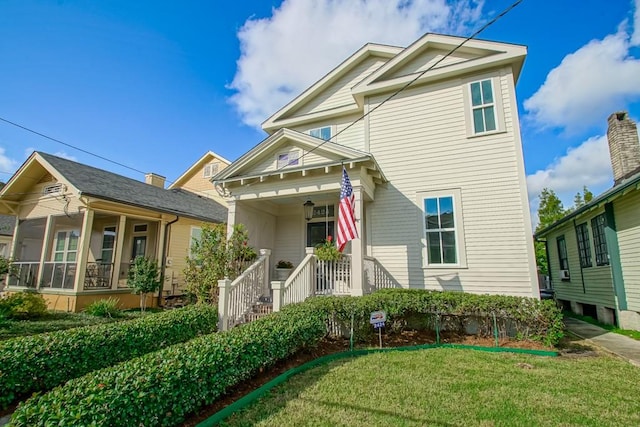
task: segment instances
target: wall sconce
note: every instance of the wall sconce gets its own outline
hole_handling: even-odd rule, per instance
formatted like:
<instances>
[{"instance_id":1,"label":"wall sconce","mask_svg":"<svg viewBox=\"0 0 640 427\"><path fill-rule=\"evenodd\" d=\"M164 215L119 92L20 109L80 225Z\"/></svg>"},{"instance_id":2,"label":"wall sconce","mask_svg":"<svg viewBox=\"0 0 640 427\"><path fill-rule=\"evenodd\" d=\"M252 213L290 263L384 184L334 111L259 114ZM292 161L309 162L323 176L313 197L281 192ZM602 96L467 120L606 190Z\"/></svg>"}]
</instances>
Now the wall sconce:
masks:
<instances>
[{"instance_id":1,"label":"wall sconce","mask_svg":"<svg viewBox=\"0 0 640 427\"><path fill-rule=\"evenodd\" d=\"M307 200L303 205L304 209L304 215L306 220L308 221L313 218L313 209L315 205L311 200Z\"/></svg>"}]
</instances>

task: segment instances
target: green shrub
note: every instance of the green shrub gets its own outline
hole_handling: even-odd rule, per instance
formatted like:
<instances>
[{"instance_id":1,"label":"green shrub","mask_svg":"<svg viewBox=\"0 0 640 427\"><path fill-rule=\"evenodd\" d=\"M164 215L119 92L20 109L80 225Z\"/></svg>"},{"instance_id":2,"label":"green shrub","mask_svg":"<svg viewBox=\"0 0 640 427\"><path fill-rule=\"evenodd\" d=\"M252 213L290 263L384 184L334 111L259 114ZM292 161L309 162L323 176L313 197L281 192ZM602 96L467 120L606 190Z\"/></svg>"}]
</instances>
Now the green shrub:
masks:
<instances>
[{"instance_id":1,"label":"green shrub","mask_svg":"<svg viewBox=\"0 0 640 427\"><path fill-rule=\"evenodd\" d=\"M0 317L4 317L10 319L31 319L40 317L47 312L47 306L45 301L40 294L29 292L16 292L4 298L0 298Z\"/></svg>"},{"instance_id":2,"label":"green shrub","mask_svg":"<svg viewBox=\"0 0 640 427\"><path fill-rule=\"evenodd\" d=\"M88 314L99 317L106 317L113 318L120 317L122 313L118 308L119 299L111 297L110 298L97 300L88 305L84 310Z\"/></svg>"},{"instance_id":3,"label":"green shrub","mask_svg":"<svg viewBox=\"0 0 640 427\"><path fill-rule=\"evenodd\" d=\"M189 340L199 335L214 332L217 327L217 309L211 306L199 305L146 316L131 321L85 327L10 339L0 343L0 407L4 408L18 398L32 392L47 390L63 383L70 379L171 345Z\"/></svg>"},{"instance_id":4,"label":"green shrub","mask_svg":"<svg viewBox=\"0 0 640 427\"><path fill-rule=\"evenodd\" d=\"M44 395L32 398L18 407L11 420L12 426L87 425L129 426L138 425L177 425L198 408L213 402L229 388L304 347L315 346L326 333L325 317L301 305L295 305L251 323L233 329L227 332L203 336L183 344L177 345L74 379Z\"/></svg>"}]
</instances>

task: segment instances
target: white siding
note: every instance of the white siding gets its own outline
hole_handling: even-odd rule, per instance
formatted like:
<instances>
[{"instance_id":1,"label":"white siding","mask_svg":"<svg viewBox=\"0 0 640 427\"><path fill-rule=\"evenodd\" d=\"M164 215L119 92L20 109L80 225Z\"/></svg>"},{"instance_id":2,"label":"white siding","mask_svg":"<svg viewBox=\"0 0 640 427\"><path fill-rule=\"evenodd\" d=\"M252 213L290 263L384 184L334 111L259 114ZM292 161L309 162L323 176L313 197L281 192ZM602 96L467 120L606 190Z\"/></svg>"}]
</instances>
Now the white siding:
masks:
<instances>
[{"instance_id":1,"label":"white siding","mask_svg":"<svg viewBox=\"0 0 640 427\"><path fill-rule=\"evenodd\" d=\"M370 57L364 60L353 69L309 101L309 102L299 108L286 118L300 116L312 113L328 110L347 105L356 104L351 94L351 88L368 76L374 71L386 62L386 61L376 57Z\"/></svg>"},{"instance_id":2,"label":"white siding","mask_svg":"<svg viewBox=\"0 0 640 427\"><path fill-rule=\"evenodd\" d=\"M519 153L513 127L510 87L511 75L504 73L501 87L495 87L496 96L501 96L506 132L467 139L463 91L467 87L459 80L408 90L389 101L370 116L370 148L390 183L376 189L376 197L371 206L372 253L403 286L485 293L496 293L531 296L537 286L534 272L530 268L533 257L530 247L531 232L527 229L528 207L523 202L523 189L519 179ZM416 193L448 189L461 189L467 268L423 269L423 250L420 238L423 234L420 202ZM371 107L375 107L385 96L371 99Z\"/></svg>"},{"instance_id":3,"label":"white siding","mask_svg":"<svg viewBox=\"0 0 640 427\"><path fill-rule=\"evenodd\" d=\"M359 120L363 113L331 119L326 119L301 126L292 129L303 133L308 134L310 130L328 126L332 126L332 137L331 142L346 146L352 148L365 151L364 128L364 120ZM347 129L348 126L357 120L358 121Z\"/></svg>"},{"instance_id":4,"label":"white siding","mask_svg":"<svg viewBox=\"0 0 640 427\"><path fill-rule=\"evenodd\" d=\"M382 80L390 79L407 75L423 71L427 69L440 60L448 53L448 51L437 49L429 49L426 54L418 56L396 71L392 73L389 77L383 76ZM440 62L435 68L439 68L461 62L465 61L471 58L475 58L478 56L468 53L456 52Z\"/></svg>"},{"instance_id":5,"label":"white siding","mask_svg":"<svg viewBox=\"0 0 640 427\"><path fill-rule=\"evenodd\" d=\"M627 300L628 309L640 312L640 212L638 207L640 206L640 191L635 190L614 201L614 209L622 268Z\"/></svg>"},{"instance_id":6,"label":"white siding","mask_svg":"<svg viewBox=\"0 0 640 427\"><path fill-rule=\"evenodd\" d=\"M336 160L334 159L329 159L319 150L309 153L300 147L288 145L286 146L281 146L264 156L263 160L252 167L244 174L249 175L258 174L268 172L272 172L277 170L277 155L281 153L286 153L292 151L297 151L300 158L300 166L304 165L307 166L316 164L325 163L330 160ZM321 144L321 139L317 141ZM290 166L293 167L298 167L298 166Z\"/></svg>"},{"instance_id":7,"label":"white siding","mask_svg":"<svg viewBox=\"0 0 640 427\"><path fill-rule=\"evenodd\" d=\"M301 262L304 256L304 221L302 211L295 214L278 216L276 220L276 233L275 248L273 254L273 266L280 260L286 260L291 262L296 266Z\"/></svg>"}]
</instances>

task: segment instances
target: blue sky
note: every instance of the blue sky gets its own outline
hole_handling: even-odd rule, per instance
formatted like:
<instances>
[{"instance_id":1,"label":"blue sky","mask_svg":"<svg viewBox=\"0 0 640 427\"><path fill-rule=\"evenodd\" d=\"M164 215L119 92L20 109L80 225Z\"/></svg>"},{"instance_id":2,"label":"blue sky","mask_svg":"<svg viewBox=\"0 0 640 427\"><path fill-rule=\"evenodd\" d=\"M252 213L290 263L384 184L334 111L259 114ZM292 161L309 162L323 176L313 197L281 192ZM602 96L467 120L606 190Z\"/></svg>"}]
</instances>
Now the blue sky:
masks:
<instances>
[{"instance_id":1,"label":"blue sky","mask_svg":"<svg viewBox=\"0 0 640 427\"><path fill-rule=\"evenodd\" d=\"M0 117L142 171L160 173L172 181L209 149L232 161L265 137L257 124L368 41L405 46L429 31L466 36L512 2L497 0L476 1L416 0L304 0L220 2L214 1L62 1L0 0ZM569 206L575 193L585 184L597 194L612 185L605 135L607 115L625 108L637 122L640 118L640 0L525 1L482 34L481 38L527 45L530 50L517 88L526 169L532 207L542 187L552 187ZM0 121L0 179L5 182L34 149L64 156L140 180L143 175L32 134Z\"/></svg>"}]
</instances>

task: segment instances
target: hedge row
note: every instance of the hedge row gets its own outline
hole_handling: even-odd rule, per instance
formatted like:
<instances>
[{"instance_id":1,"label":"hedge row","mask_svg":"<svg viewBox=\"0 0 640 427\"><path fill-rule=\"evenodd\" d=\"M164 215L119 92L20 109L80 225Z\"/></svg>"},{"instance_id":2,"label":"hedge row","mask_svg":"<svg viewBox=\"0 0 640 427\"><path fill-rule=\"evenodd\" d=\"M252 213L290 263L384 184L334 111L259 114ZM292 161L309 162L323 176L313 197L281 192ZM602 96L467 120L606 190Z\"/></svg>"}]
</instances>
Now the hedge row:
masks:
<instances>
[{"instance_id":1,"label":"hedge row","mask_svg":"<svg viewBox=\"0 0 640 427\"><path fill-rule=\"evenodd\" d=\"M0 407L4 408L21 396L32 392L48 390L69 380L85 374L171 345L189 340L199 335L217 331L217 311L216 307L201 305L146 316L133 320L110 324L98 325L15 338L0 342Z\"/></svg>"},{"instance_id":2,"label":"hedge row","mask_svg":"<svg viewBox=\"0 0 640 427\"><path fill-rule=\"evenodd\" d=\"M555 345L563 335L562 314L553 301L501 295L481 295L456 292L444 292L413 289L386 289L361 297L320 297L307 300L306 304L325 313L334 325L333 330L349 330L353 317L355 338L366 339L373 331L368 319L372 311L383 310L387 313L387 329L435 329L437 321L439 330L446 330L464 334L471 329L476 330L477 335L492 336L494 316L500 333L520 339L538 341L549 346Z\"/></svg>"},{"instance_id":3,"label":"hedge row","mask_svg":"<svg viewBox=\"0 0 640 427\"><path fill-rule=\"evenodd\" d=\"M472 319L508 319L513 322L517 337L538 339L553 344L562 333L561 313L552 303L526 298L405 290L386 290L362 297L317 297L300 304L288 306L282 311L226 332L204 336L74 379L44 395L32 398L18 407L11 421L13 426L86 425L128 426L133 425L177 425L198 408L212 403L228 389L267 367L305 347L313 346L337 326L349 328L353 317L356 332L363 336L372 329L369 320L370 311L385 310L388 316L388 325L394 328L408 327L411 321L427 319L426 326L432 319L455 318L454 327L461 327Z\"/></svg>"},{"instance_id":4,"label":"hedge row","mask_svg":"<svg viewBox=\"0 0 640 427\"><path fill-rule=\"evenodd\" d=\"M326 321L321 312L312 310L302 304L289 307L282 311L226 332L200 337L186 343L177 345L74 379L44 395L32 398L18 407L11 420L11 426L92 425L127 426L177 425L201 406L212 403L230 387L252 376L260 370L294 353L303 347L314 346L326 335Z\"/></svg>"}]
</instances>

